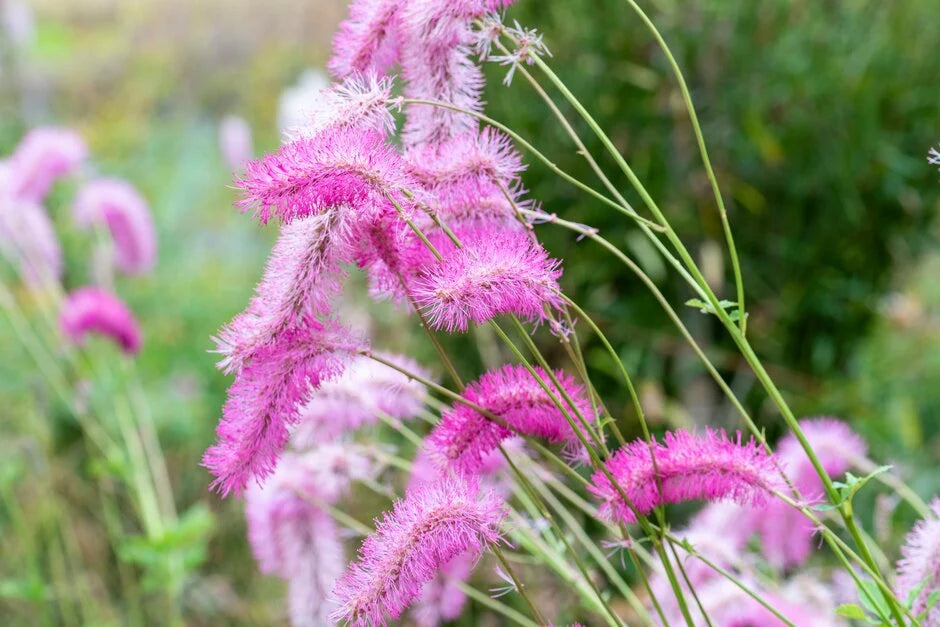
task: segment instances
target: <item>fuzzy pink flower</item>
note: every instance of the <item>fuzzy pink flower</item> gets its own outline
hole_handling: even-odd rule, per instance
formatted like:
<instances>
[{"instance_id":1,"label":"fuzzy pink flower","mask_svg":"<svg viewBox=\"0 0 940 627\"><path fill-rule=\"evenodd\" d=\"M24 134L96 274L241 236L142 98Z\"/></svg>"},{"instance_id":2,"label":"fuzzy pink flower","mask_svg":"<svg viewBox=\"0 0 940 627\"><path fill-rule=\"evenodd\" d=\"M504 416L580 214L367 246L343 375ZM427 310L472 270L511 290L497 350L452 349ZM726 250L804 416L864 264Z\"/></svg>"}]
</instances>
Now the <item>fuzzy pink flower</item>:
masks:
<instances>
[{"instance_id":1,"label":"fuzzy pink flower","mask_svg":"<svg viewBox=\"0 0 940 627\"><path fill-rule=\"evenodd\" d=\"M221 330L215 339L218 352L224 356L219 365L225 372L237 372L250 360L256 350L274 341L279 334L302 323L307 317L330 314L332 297L340 291L345 274L341 264L351 261L349 215L341 208L330 208L319 214L296 220L282 226L281 235L274 247L267 263L263 277L247 310L239 314Z\"/></svg>"},{"instance_id":2,"label":"fuzzy pink flower","mask_svg":"<svg viewBox=\"0 0 940 627\"><path fill-rule=\"evenodd\" d=\"M354 0L350 6L348 19L341 23L333 41L333 56L327 65L333 75L342 78L358 73L372 71L381 75L398 62L400 57L399 40L399 15L401 7L405 4L396 0Z\"/></svg>"},{"instance_id":3,"label":"fuzzy pink flower","mask_svg":"<svg viewBox=\"0 0 940 627\"><path fill-rule=\"evenodd\" d=\"M460 554L446 563L429 583L425 584L413 613L415 621L419 627L434 627L459 618L468 598L456 582L466 582L475 566L477 558L471 554Z\"/></svg>"},{"instance_id":4,"label":"fuzzy pink flower","mask_svg":"<svg viewBox=\"0 0 940 627\"><path fill-rule=\"evenodd\" d=\"M525 167L520 156L507 136L488 127L479 132L470 132L458 135L439 144L421 144L407 150L405 157L409 171L421 184L433 188L467 180L501 181L508 185L520 176Z\"/></svg>"},{"instance_id":5,"label":"fuzzy pink flower","mask_svg":"<svg viewBox=\"0 0 940 627\"><path fill-rule=\"evenodd\" d=\"M125 273L137 275L147 273L153 268L156 258L156 232L147 203L134 187L122 180L102 178L88 183L79 191L73 207L73 217L78 225L88 227L95 223L102 223L107 226L113 240L116 266Z\"/></svg>"},{"instance_id":6,"label":"fuzzy pink flower","mask_svg":"<svg viewBox=\"0 0 940 627\"><path fill-rule=\"evenodd\" d=\"M221 153L225 161L233 172L240 170L244 164L252 158L253 150L252 131L250 125L244 118L233 115L227 115L221 121L219 127L219 145Z\"/></svg>"},{"instance_id":7,"label":"fuzzy pink flower","mask_svg":"<svg viewBox=\"0 0 940 627\"><path fill-rule=\"evenodd\" d=\"M45 209L33 201L14 198L9 187L9 167L4 163L0 163L0 255L17 266L21 277L26 284L32 287L39 287L50 282L55 282L61 277L63 265L61 248L53 225Z\"/></svg>"},{"instance_id":8,"label":"fuzzy pink flower","mask_svg":"<svg viewBox=\"0 0 940 627\"><path fill-rule=\"evenodd\" d=\"M323 322L308 318L305 324L283 331L273 342L256 350L250 362L236 376L223 410L223 416L217 428L218 442L207 450L202 463L217 477L211 486L225 496L232 492L240 493L252 478L260 482L272 472L289 438L289 427L298 421L300 407L309 400L313 390L323 382L340 374L351 355L362 346L362 342L352 337L348 331L331 321Z\"/></svg>"},{"instance_id":9,"label":"fuzzy pink flower","mask_svg":"<svg viewBox=\"0 0 940 627\"><path fill-rule=\"evenodd\" d=\"M781 501L773 501L766 512L751 514L752 525L760 534L765 555L769 562L781 569L803 564L813 552L815 528L800 512ZM867 443L844 422L834 418L802 419L799 424L811 446L828 474L839 477L850 468L854 460L866 457ZM824 490L822 482L802 447L793 434L788 434L777 444L777 456L781 468L808 503L818 502L824 498Z\"/></svg>"},{"instance_id":10,"label":"fuzzy pink flower","mask_svg":"<svg viewBox=\"0 0 940 627\"><path fill-rule=\"evenodd\" d=\"M400 30L402 75L406 82L405 93L408 97L442 101L462 109L478 111L483 107L480 98L484 82L481 70L471 59L471 48L476 39L471 26L473 19L482 15L484 5L478 0L413 0L403 6L400 12ZM475 130L479 124L473 116L436 106L414 104L409 106L403 136L404 145L436 144L460 134Z\"/></svg>"},{"instance_id":11,"label":"fuzzy pink flower","mask_svg":"<svg viewBox=\"0 0 940 627\"><path fill-rule=\"evenodd\" d=\"M771 456L752 439L744 443L739 432L733 441L723 432L707 431L701 436L682 431L666 432L663 445L655 441L652 446L658 477L654 468L650 445L642 440L634 441L619 450L604 464L638 514L648 514L658 505L698 499L712 501L727 499L757 507L765 506L773 490L781 489L782 483ZM588 490L603 501L599 512L609 519L625 522L636 522L634 512L602 471L595 471Z\"/></svg>"},{"instance_id":12,"label":"fuzzy pink flower","mask_svg":"<svg viewBox=\"0 0 940 627\"><path fill-rule=\"evenodd\" d=\"M93 287L84 287L71 292L63 302L59 322L62 330L71 341L77 344L81 343L90 332L108 337L121 347L125 353L131 355L139 352L141 345L141 333L134 316L125 304L113 294L101 288Z\"/></svg>"},{"instance_id":13,"label":"fuzzy pink flower","mask_svg":"<svg viewBox=\"0 0 940 627\"><path fill-rule=\"evenodd\" d=\"M320 213L330 208L345 206L358 213L369 213L390 206L386 194L400 196L399 189L410 183L402 170L401 159L379 132L352 128L338 128L307 138L299 139L282 146L278 152L246 164L245 175L235 182L245 193L235 205L243 209L253 208L260 221L266 224L273 214L284 222Z\"/></svg>"},{"instance_id":14,"label":"fuzzy pink flower","mask_svg":"<svg viewBox=\"0 0 940 627\"><path fill-rule=\"evenodd\" d=\"M558 261L550 258L544 249L533 241L522 231L481 229L468 238L461 240L463 247L446 256L440 263L429 268L426 273L414 282L414 300L423 308L432 327L450 332L466 331L470 323L484 323L501 314L514 314L528 321L540 321L546 319L545 307L559 308L562 304L558 283L561 272Z\"/></svg>"},{"instance_id":15,"label":"fuzzy pink flower","mask_svg":"<svg viewBox=\"0 0 940 627\"><path fill-rule=\"evenodd\" d=\"M359 560L353 563L337 584L335 592L341 606L333 615L333 620L344 620L354 625L386 625L388 618L397 619L411 602L447 562L462 554L479 555L487 545L501 542L500 528L505 516L504 503L491 492L480 492L474 484L452 480L444 480L432 486L409 491L403 500L396 502L393 510L378 521L375 533L366 539L359 551Z\"/></svg>"},{"instance_id":16,"label":"fuzzy pink flower","mask_svg":"<svg viewBox=\"0 0 940 627\"><path fill-rule=\"evenodd\" d=\"M330 600L331 589L343 572L345 563L342 544L337 527L329 515L309 502L310 497L331 501L333 495L324 493L316 479L323 465L311 455L295 456L288 454L280 463L274 476L262 487L253 484L246 492L245 511L250 545L262 572L279 576L288 582L288 602L291 624L295 627L311 627L327 624L335 605Z\"/></svg>"},{"instance_id":17,"label":"fuzzy pink flower","mask_svg":"<svg viewBox=\"0 0 940 627\"><path fill-rule=\"evenodd\" d=\"M564 443L574 450L581 444L568 421L530 372L521 365L506 365L485 375L465 388L463 397L500 417L511 429L498 424L464 404L456 402L426 438L425 447L431 457L439 467L452 469L460 473L474 475L482 472L487 459L502 441L518 433L541 438L553 443ZM559 382L586 420L593 420L592 408L582 388L570 376L559 370L554 373ZM538 375L550 388L554 387L546 372L536 366ZM562 399L562 404L573 418L575 414ZM555 396L561 400L562 396L557 390L553 390Z\"/></svg>"},{"instance_id":18,"label":"fuzzy pink flower","mask_svg":"<svg viewBox=\"0 0 940 627\"><path fill-rule=\"evenodd\" d=\"M285 135L292 140L314 137L318 134L338 128L351 128L367 129L381 132L387 135L394 131L395 123L390 109L393 105L391 96L392 82L389 78L377 78L372 72L365 75L355 74L321 91L317 95L305 109L304 122L285 131Z\"/></svg>"},{"instance_id":19,"label":"fuzzy pink flower","mask_svg":"<svg viewBox=\"0 0 940 627\"><path fill-rule=\"evenodd\" d=\"M423 386L400 372L365 356L357 356L349 365L343 375L320 386L300 411L300 420L292 437L293 445L303 448L314 443L332 439L377 421L379 412L400 419L410 419L422 408L427 392ZM415 361L405 356L383 354L381 356L420 376L429 378L429 374Z\"/></svg>"},{"instance_id":20,"label":"fuzzy pink flower","mask_svg":"<svg viewBox=\"0 0 940 627\"><path fill-rule=\"evenodd\" d=\"M896 590L899 598L905 600L916 587L924 585L916 597L912 609L914 614L918 615L926 610L929 597L940 589L940 499L934 499L930 507L935 517L917 522L907 536L901 550L902 556L897 565L898 577L896 584ZM925 624L933 625L940 624L940 608L936 604L929 612Z\"/></svg>"},{"instance_id":21,"label":"fuzzy pink flower","mask_svg":"<svg viewBox=\"0 0 940 627\"><path fill-rule=\"evenodd\" d=\"M44 198L56 179L73 173L87 156L87 146L79 135L71 129L52 127L40 127L30 131L19 143L9 161L11 190L14 196L23 199L38 202Z\"/></svg>"}]
</instances>

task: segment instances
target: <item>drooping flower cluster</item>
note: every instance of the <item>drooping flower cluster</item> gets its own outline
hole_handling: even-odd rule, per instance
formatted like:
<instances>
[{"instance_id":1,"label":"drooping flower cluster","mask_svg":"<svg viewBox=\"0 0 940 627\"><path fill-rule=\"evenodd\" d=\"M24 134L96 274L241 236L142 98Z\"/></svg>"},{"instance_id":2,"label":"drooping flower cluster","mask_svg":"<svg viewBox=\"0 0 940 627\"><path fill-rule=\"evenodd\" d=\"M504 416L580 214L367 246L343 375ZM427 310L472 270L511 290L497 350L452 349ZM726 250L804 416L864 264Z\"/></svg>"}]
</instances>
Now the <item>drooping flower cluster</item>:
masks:
<instances>
[{"instance_id":1,"label":"drooping flower cluster","mask_svg":"<svg viewBox=\"0 0 940 627\"><path fill-rule=\"evenodd\" d=\"M708 430L701 436L684 431L666 432L663 443L639 440L628 444L617 452L604 464L619 488L600 470L594 472L589 490L602 501L600 513L610 519L625 522L635 522L637 513L646 515L659 505L695 500L732 500L741 504L759 507L767 504L773 491L781 489L783 484L772 458L754 439L744 442L739 434L732 440L725 433Z\"/></svg>"},{"instance_id":2,"label":"drooping flower cluster","mask_svg":"<svg viewBox=\"0 0 940 627\"><path fill-rule=\"evenodd\" d=\"M896 589L900 599L907 599L916 588L920 587L920 591L914 596L912 610L916 616L927 610L929 600L940 588L940 499L935 499L930 505L934 518L919 521L907 536L901 551L902 557L898 564L898 577ZM936 603L928 612L925 625L940 624L940 608Z\"/></svg>"},{"instance_id":3,"label":"drooping flower cluster","mask_svg":"<svg viewBox=\"0 0 940 627\"><path fill-rule=\"evenodd\" d=\"M448 468L461 474L476 475L483 471L487 462L498 445L516 433L528 435L577 449L580 441L565 416L536 378L522 365L507 365L484 375L477 381L468 385L462 396L469 402L494 414L506 424L499 424L467 404L455 403L425 440L425 447L432 459L442 468ZM573 408L562 401L562 407L577 425L576 412L586 420L593 420L592 408L581 387L568 375L556 370L555 375L561 387L575 403ZM543 369L535 368L538 375L559 400L562 396Z\"/></svg>"},{"instance_id":4,"label":"drooping flower cluster","mask_svg":"<svg viewBox=\"0 0 940 627\"><path fill-rule=\"evenodd\" d=\"M333 616L354 625L386 625L389 618L396 619L444 565L462 554L479 555L485 546L501 542L500 526L505 515L501 499L491 492L480 492L474 484L459 480L443 480L430 486L409 491L403 500L396 502L393 510L378 521L375 533L366 539L359 551L359 560L352 563L337 585L335 590L340 606Z\"/></svg>"}]
</instances>

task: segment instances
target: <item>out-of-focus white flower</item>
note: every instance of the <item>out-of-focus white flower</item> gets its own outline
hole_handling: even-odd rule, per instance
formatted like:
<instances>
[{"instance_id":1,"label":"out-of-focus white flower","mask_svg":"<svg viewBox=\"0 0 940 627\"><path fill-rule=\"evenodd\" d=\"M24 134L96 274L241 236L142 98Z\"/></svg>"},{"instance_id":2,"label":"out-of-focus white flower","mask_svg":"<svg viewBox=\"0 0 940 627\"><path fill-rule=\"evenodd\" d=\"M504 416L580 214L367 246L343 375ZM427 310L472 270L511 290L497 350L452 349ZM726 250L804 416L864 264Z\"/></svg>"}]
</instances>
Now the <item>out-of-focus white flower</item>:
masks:
<instances>
[{"instance_id":1,"label":"out-of-focus white flower","mask_svg":"<svg viewBox=\"0 0 940 627\"><path fill-rule=\"evenodd\" d=\"M283 132L303 124L309 117L314 109L313 103L322 90L328 87L330 81L324 71L317 69L307 69L299 78L296 84L285 89L281 94L278 107L278 127Z\"/></svg>"},{"instance_id":2,"label":"out-of-focus white flower","mask_svg":"<svg viewBox=\"0 0 940 627\"><path fill-rule=\"evenodd\" d=\"M28 3L23 0L0 0L0 23L7 34L11 42L18 47L25 47L31 44L35 38L35 16Z\"/></svg>"},{"instance_id":3,"label":"out-of-focus white flower","mask_svg":"<svg viewBox=\"0 0 940 627\"><path fill-rule=\"evenodd\" d=\"M246 120L238 116L228 115L223 118L219 126L219 142L222 155L232 171L240 171L245 163L253 157L253 147L251 127Z\"/></svg>"}]
</instances>

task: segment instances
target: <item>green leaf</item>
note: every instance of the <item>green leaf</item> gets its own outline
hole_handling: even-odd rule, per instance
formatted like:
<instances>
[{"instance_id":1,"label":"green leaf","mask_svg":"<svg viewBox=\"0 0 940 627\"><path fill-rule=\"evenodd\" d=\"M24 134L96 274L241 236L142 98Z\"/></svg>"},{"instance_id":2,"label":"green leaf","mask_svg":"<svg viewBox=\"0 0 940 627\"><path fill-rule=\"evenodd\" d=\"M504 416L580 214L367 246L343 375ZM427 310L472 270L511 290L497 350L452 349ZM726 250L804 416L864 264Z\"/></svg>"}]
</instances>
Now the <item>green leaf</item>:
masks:
<instances>
[{"instance_id":1,"label":"green leaf","mask_svg":"<svg viewBox=\"0 0 940 627\"><path fill-rule=\"evenodd\" d=\"M890 615L890 611L879 587L874 581L866 579L861 580L857 583L859 602L869 611L886 621Z\"/></svg>"},{"instance_id":2,"label":"green leaf","mask_svg":"<svg viewBox=\"0 0 940 627\"><path fill-rule=\"evenodd\" d=\"M836 610L836 614L848 618L865 620L866 615L862 607L854 604L845 604L837 606Z\"/></svg>"}]
</instances>

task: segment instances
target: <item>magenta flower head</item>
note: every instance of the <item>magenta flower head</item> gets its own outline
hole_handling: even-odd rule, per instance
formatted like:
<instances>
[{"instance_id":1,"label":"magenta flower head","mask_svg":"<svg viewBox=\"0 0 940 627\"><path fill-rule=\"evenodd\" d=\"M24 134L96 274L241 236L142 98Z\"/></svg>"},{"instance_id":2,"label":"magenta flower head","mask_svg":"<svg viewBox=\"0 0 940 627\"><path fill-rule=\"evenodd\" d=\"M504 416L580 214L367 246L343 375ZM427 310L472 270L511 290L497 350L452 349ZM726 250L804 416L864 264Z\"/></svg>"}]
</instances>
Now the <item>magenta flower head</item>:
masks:
<instances>
[{"instance_id":1,"label":"magenta flower head","mask_svg":"<svg viewBox=\"0 0 940 627\"><path fill-rule=\"evenodd\" d=\"M249 124L244 118L233 115L227 115L221 121L219 127L219 147L224 160L233 172L240 170L245 162L252 158L253 152L252 130Z\"/></svg>"},{"instance_id":2,"label":"magenta flower head","mask_svg":"<svg viewBox=\"0 0 940 627\"><path fill-rule=\"evenodd\" d=\"M517 433L540 438L553 443L563 443L572 448L579 446L579 441L570 424L551 398L527 369L519 365L506 365L484 375L478 380L468 385L463 394L465 399L499 416L509 427L498 424L465 404L455 403L426 438L425 447L429 455L439 467L451 469L463 474L474 475L482 472L492 453L501 442ZM583 389L570 376L559 370L553 373L586 420L593 420L592 409ZM538 375L552 389L553 384L545 371L536 367ZM574 411L562 402L569 414L574 418ZM557 390L552 390L556 398L563 397Z\"/></svg>"},{"instance_id":3,"label":"magenta flower head","mask_svg":"<svg viewBox=\"0 0 940 627\"><path fill-rule=\"evenodd\" d=\"M298 421L300 408L322 382L339 375L350 357L362 346L362 342L334 322L309 319L306 324L283 331L275 341L258 349L236 377L223 408L223 416L217 428L218 442L206 451L202 462L216 478L211 486L225 496L232 492L241 493L251 479L261 482L273 471L289 437L289 428Z\"/></svg>"},{"instance_id":4,"label":"magenta flower head","mask_svg":"<svg viewBox=\"0 0 940 627\"><path fill-rule=\"evenodd\" d=\"M351 564L336 586L335 593L341 607L331 617L337 621L346 621L354 625L386 625L389 618L398 619L411 602L449 561L462 554L479 555L486 546L501 541L500 527L505 517L504 503L492 492L480 492L475 484L457 480L446 479L436 484L408 491L404 499L396 502L393 510L377 522L375 533L366 539L359 551L359 560Z\"/></svg>"},{"instance_id":5,"label":"magenta flower head","mask_svg":"<svg viewBox=\"0 0 940 627\"><path fill-rule=\"evenodd\" d=\"M387 135L394 131L395 124L391 109L393 105L391 93L393 83L390 78L378 78L372 72L364 75L355 74L332 86L319 92L304 110L305 122L287 130L285 134L291 140L314 137L318 134L340 128L352 128L367 129L381 132Z\"/></svg>"},{"instance_id":6,"label":"magenta flower head","mask_svg":"<svg viewBox=\"0 0 940 627\"><path fill-rule=\"evenodd\" d=\"M645 515L661 504L676 503L692 500L730 500L760 508L767 504L773 491L782 488L783 484L772 457L752 439L745 443L738 432L736 439L729 439L725 433L707 430L704 435L695 435L684 431L666 432L663 445L655 441L651 447L655 458L655 470L649 444L642 440L631 442L618 451L604 464L621 489L616 488L602 471L595 472L587 489L603 501L599 512L609 519L629 523L637 520L633 510ZM627 496L629 504L621 496L620 490Z\"/></svg>"},{"instance_id":7,"label":"magenta flower head","mask_svg":"<svg viewBox=\"0 0 940 627\"><path fill-rule=\"evenodd\" d=\"M46 196L55 180L73 173L87 156L87 146L79 135L71 129L52 127L41 127L32 130L21 140L10 159L10 175L11 191L15 197L38 202Z\"/></svg>"},{"instance_id":8,"label":"magenta flower head","mask_svg":"<svg viewBox=\"0 0 940 627\"><path fill-rule=\"evenodd\" d=\"M155 229L147 203L134 187L122 180L103 178L89 182L79 191L73 207L74 220L81 226L88 227L97 222L106 225L114 242L115 263L120 270L127 274L138 275L149 272L153 268L156 258L157 241Z\"/></svg>"},{"instance_id":9,"label":"magenta flower head","mask_svg":"<svg viewBox=\"0 0 940 627\"><path fill-rule=\"evenodd\" d=\"M0 255L16 266L24 283L31 287L40 287L61 278L63 265L61 248L53 225L45 209L35 202L16 198L11 194L7 184L8 167L4 163L0 163Z\"/></svg>"},{"instance_id":10,"label":"magenta flower head","mask_svg":"<svg viewBox=\"0 0 940 627\"><path fill-rule=\"evenodd\" d=\"M328 64L328 68L335 77L344 78L354 74L372 72L383 74L398 62L400 57L399 34L399 18L400 8L406 4L397 0L354 0L350 6L348 19L341 23L333 41L333 55Z\"/></svg>"},{"instance_id":11,"label":"magenta flower head","mask_svg":"<svg viewBox=\"0 0 940 627\"><path fill-rule=\"evenodd\" d=\"M802 564L807 560L814 550L813 536L817 533L815 527L800 512L781 501L774 501L769 506L768 511L752 515L752 525L760 534L765 557L772 564L780 568L786 568ZM828 474L839 477L852 466L854 460L863 459L867 452L867 443L842 420L824 417L801 420L799 424L811 446ZM824 496L823 484L802 447L793 434L788 434L778 442L777 455L782 469L807 503L819 502Z\"/></svg>"},{"instance_id":12,"label":"magenta flower head","mask_svg":"<svg viewBox=\"0 0 940 627\"><path fill-rule=\"evenodd\" d=\"M414 298L424 310L432 327L450 332L466 331L470 323L484 323L501 314L514 314L528 321L542 321L547 317L545 307L559 308L562 302L558 280L561 275L559 262L549 257L545 250L532 241L524 231L488 228L484 227L461 239L463 247L446 256L440 263L430 267L424 275L414 282Z\"/></svg>"},{"instance_id":13,"label":"magenta flower head","mask_svg":"<svg viewBox=\"0 0 940 627\"><path fill-rule=\"evenodd\" d=\"M96 287L82 287L70 293L63 302L59 320L62 331L75 344L81 344L89 333L104 335L114 341L126 354L131 355L138 353L141 347L141 333L133 314L121 300L106 290Z\"/></svg>"},{"instance_id":14,"label":"magenta flower head","mask_svg":"<svg viewBox=\"0 0 940 627\"><path fill-rule=\"evenodd\" d=\"M353 128L341 128L323 132L313 137L299 139L282 146L278 152L246 164L245 175L235 182L245 193L235 206L245 209L253 208L260 221L266 224L273 214L284 222L321 213L330 208L348 206L358 213L368 213L390 206L387 194L400 195L399 190L409 183L402 170L401 158L386 142L380 132Z\"/></svg>"},{"instance_id":15,"label":"magenta flower head","mask_svg":"<svg viewBox=\"0 0 940 627\"><path fill-rule=\"evenodd\" d=\"M280 332L303 323L309 316L330 314L332 297L340 291L345 274L342 265L351 259L349 216L340 208L331 208L320 214L296 220L282 226L281 235L274 247L266 266L263 277L247 310L239 314L221 330L216 338L217 350L224 357L217 365L226 372L238 372L259 348L274 342Z\"/></svg>"},{"instance_id":16,"label":"magenta flower head","mask_svg":"<svg viewBox=\"0 0 940 627\"><path fill-rule=\"evenodd\" d=\"M311 476L320 469L321 464L313 462L312 456L296 456L288 454L283 459L274 475L263 487L251 485L245 495L245 512L250 546L262 573L277 575L288 582L288 602L291 624L295 627L329 624L329 613L336 608L329 598L330 591L343 572L345 564L343 548L337 527L330 515L310 503L310 499L327 499Z\"/></svg>"},{"instance_id":17,"label":"magenta flower head","mask_svg":"<svg viewBox=\"0 0 940 627\"><path fill-rule=\"evenodd\" d=\"M922 586L920 592L916 595L912 609L916 616L927 610L928 599L940 589L940 499L934 499L930 505L934 518L919 521L907 536L901 551L902 557L897 566L898 576L896 586L899 599L906 599L917 586ZM940 625L940 607L934 605L930 610L924 625Z\"/></svg>"},{"instance_id":18,"label":"magenta flower head","mask_svg":"<svg viewBox=\"0 0 940 627\"><path fill-rule=\"evenodd\" d=\"M376 423L380 412L397 419L410 419L422 408L426 395L426 388L398 371L365 356L359 356L350 362L343 375L320 386L300 411L300 420L292 437L296 446L304 446L333 439L343 434L355 431L364 426ZM412 359L401 355L382 354L384 358L428 379L430 375Z\"/></svg>"}]
</instances>

